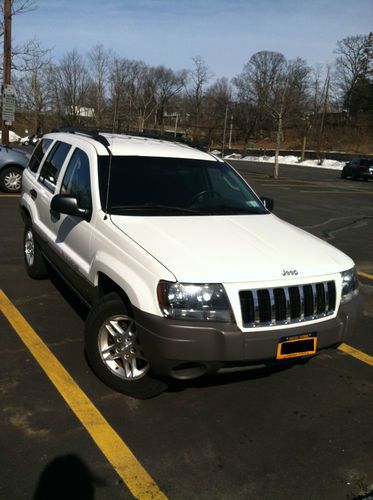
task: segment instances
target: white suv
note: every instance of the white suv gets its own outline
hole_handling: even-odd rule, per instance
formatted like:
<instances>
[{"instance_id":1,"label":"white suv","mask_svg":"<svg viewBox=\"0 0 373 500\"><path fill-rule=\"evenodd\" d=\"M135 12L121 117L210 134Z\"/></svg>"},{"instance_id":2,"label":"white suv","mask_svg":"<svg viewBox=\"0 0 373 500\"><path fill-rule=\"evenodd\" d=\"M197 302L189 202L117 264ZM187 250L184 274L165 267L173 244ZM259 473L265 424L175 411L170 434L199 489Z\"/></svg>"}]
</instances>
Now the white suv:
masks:
<instances>
[{"instance_id":1,"label":"white suv","mask_svg":"<svg viewBox=\"0 0 373 500\"><path fill-rule=\"evenodd\" d=\"M183 144L131 136L65 131L45 135L37 147L23 176L21 210L25 222L24 253L27 272L33 279L46 276L46 260L91 307L86 324L85 339L87 357L94 371L104 382L123 393L141 398L153 396L166 388L167 377L190 379L205 374L226 372L311 356L321 349L338 344L353 332L360 305L357 280L353 261L339 250L278 218L270 212L270 199L260 199L238 173L221 159Z\"/></svg>"}]
</instances>

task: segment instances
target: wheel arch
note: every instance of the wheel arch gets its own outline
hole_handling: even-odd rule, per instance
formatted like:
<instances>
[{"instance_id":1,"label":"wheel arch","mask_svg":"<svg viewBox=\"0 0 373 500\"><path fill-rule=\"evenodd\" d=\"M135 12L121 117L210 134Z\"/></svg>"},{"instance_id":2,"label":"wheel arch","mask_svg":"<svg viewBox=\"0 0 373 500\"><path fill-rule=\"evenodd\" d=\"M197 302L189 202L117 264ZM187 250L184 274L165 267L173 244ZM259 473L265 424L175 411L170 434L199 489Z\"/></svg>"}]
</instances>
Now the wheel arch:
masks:
<instances>
[{"instance_id":1,"label":"wheel arch","mask_svg":"<svg viewBox=\"0 0 373 500\"><path fill-rule=\"evenodd\" d=\"M31 220L31 215L28 209L24 206L20 206L20 211L23 222L25 223L29 220Z\"/></svg>"},{"instance_id":2,"label":"wheel arch","mask_svg":"<svg viewBox=\"0 0 373 500\"><path fill-rule=\"evenodd\" d=\"M2 174L4 170L11 168L16 168L20 170L22 173L25 168L25 167L13 161L8 163L3 164L1 169L0 171L0 175Z\"/></svg>"},{"instance_id":3,"label":"wheel arch","mask_svg":"<svg viewBox=\"0 0 373 500\"><path fill-rule=\"evenodd\" d=\"M121 298L130 312L133 314L133 310L131 302L127 294L119 285L103 272L98 272L98 300L107 295L111 293L117 293Z\"/></svg>"}]
</instances>

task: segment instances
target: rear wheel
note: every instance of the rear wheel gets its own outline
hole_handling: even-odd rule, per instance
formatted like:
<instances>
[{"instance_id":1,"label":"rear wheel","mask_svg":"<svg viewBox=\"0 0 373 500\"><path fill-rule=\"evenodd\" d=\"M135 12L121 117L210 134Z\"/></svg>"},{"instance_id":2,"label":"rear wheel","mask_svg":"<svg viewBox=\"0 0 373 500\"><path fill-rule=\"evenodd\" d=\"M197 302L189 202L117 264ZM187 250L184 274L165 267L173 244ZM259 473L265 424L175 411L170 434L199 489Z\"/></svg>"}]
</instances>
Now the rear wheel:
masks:
<instances>
[{"instance_id":1,"label":"rear wheel","mask_svg":"<svg viewBox=\"0 0 373 500\"><path fill-rule=\"evenodd\" d=\"M10 193L17 193L21 191L22 181L22 169L16 166L10 166L2 170L0 174L0 189L5 192Z\"/></svg>"},{"instance_id":2,"label":"rear wheel","mask_svg":"<svg viewBox=\"0 0 373 500\"><path fill-rule=\"evenodd\" d=\"M48 274L46 267L45 262L35 237L35 234L33 230L31 221L29 219L26 223L24 233L24 256L25 266L28 274L31 278L35 279L39 279L46 278Z\"/></svg>"},{"instance_id":3,"label":"rear wheel","mask_svg":"<svg viewBox=\"0 0 373 500\"><path fill-rule=\"evenodd\" d=\"M136 324L128 308L116 293L110 293L102 298L97 305L93 307L87 318L85 330L85 347L88 360L96 375L107 385L124 394L141 399L146 399L158 395L167 388L166 384L152 375L151 368L140 346L136 330Z\"/></svg>"}]
</instances>

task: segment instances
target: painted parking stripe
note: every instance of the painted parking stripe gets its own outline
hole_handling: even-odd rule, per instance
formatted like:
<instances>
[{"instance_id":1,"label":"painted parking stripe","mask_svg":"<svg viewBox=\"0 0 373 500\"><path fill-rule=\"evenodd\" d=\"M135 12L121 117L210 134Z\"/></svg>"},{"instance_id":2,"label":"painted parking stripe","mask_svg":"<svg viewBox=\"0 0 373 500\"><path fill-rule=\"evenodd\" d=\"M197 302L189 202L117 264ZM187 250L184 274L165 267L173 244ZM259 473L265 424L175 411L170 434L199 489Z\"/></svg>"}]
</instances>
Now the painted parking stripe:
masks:
<instances>
[{"instance_id":1,"label":"painted parking stripe","mask_svg":"<svg viewBox=\"0 0 373 500\"><path fill-rule=\"evenodd\" d=\"M358 271L357 274L362 277L364 277L368 279L373 280L373 275L371 274L366 273L361 271Z\"/></svg>"},{"instance_id":2,"label":"painted parking stripe","mask_svg":"<svg viewBox=\"0 0 373 500\"><path fill-rule=\"evenodd\" d=\"M0 310L41 367L74 413L91 436L94 441L129 489L135 498L141 499L166 499L166 497L120 437L110 425L50 350L4 293L0 289Z\"/></svg>"},{"instance_id":3,"label":"painted parking stripe","mask_svg":"<svg viewBox=\"0 0 373 500\"><path fill-rule=\"evenodd\" d=\"M340 350L371 366L373 366L373 356L371 356L365 353L346 344L342 343L338 348Z\"/></svg>"}]
</instances>

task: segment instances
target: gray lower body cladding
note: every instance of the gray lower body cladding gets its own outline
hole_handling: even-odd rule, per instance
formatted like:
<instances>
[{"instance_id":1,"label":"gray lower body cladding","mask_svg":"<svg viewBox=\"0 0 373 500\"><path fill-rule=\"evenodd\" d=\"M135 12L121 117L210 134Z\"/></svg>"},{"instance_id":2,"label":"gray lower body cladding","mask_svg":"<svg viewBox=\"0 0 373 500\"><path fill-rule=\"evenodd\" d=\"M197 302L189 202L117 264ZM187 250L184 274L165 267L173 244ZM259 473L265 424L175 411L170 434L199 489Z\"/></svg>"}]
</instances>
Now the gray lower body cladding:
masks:
<instances>
[{"instance_id":1,"label":"gray lower body cladding","mask_svg":"<svg viewBox=\"0 0 373 500\"><path fill-rule=\"evenodd\" d=\"M317 351L336 345L352 337L356 322L362 311L362 298L358 296L347 304L341 306L336 317L318 323L289 328L276 328L266 331L255 331L243 332L233 323L207 323L187 321L175 321L145 313L137 309L134 310L139 338L142 347L147 358L150 362L155 373L160 375L183 379L195 378L201 375L245 369L255 366L263 366L275 363L278 344L281 339L288 336L311 334L317 334Z\"/></svg>"}]
</instances>

